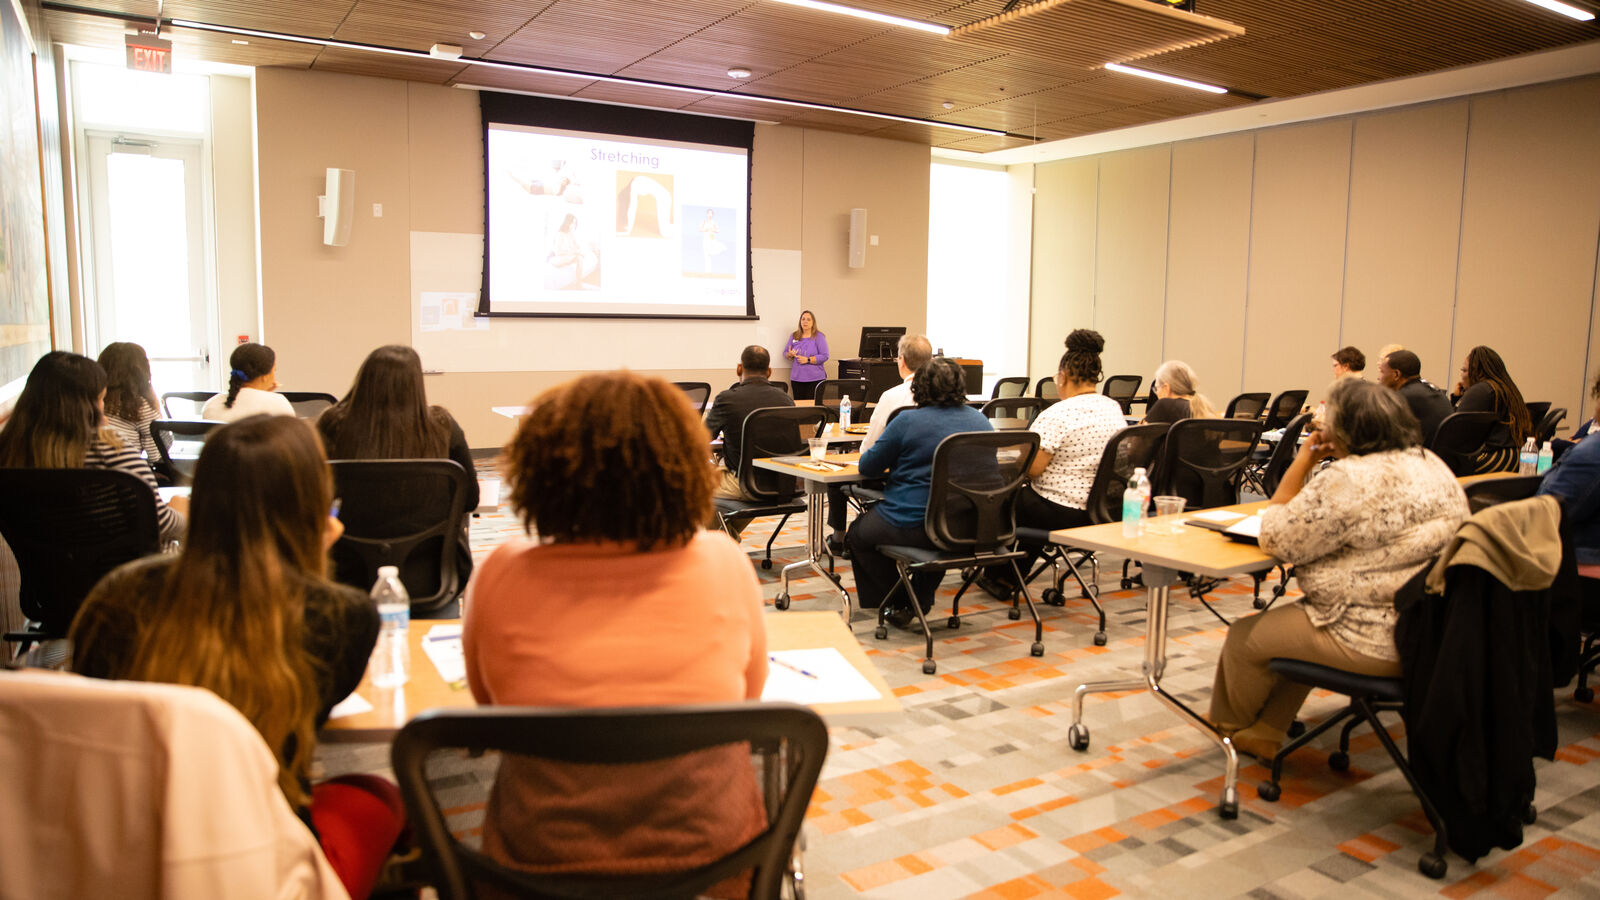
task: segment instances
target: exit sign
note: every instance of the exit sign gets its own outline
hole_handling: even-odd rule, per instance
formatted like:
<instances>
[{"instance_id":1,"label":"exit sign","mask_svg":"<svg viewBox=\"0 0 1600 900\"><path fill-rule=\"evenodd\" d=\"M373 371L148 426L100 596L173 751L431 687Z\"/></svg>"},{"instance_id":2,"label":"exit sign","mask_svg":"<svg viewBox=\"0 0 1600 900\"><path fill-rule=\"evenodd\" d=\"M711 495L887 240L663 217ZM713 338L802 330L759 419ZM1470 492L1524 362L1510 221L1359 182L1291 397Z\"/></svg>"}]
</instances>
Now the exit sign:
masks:
<instances>
[{"instance_id":1,"label":"exit sign","mask_svg":"<svg viewBox=\"0 0 1600 900\"><path fill-rule=\"evenodd\" d=\"M172 46L170 41L157 38L153 34L125 35L126 65L128 69L168 74L172 73Z\"/></svg>"}]
</instances>

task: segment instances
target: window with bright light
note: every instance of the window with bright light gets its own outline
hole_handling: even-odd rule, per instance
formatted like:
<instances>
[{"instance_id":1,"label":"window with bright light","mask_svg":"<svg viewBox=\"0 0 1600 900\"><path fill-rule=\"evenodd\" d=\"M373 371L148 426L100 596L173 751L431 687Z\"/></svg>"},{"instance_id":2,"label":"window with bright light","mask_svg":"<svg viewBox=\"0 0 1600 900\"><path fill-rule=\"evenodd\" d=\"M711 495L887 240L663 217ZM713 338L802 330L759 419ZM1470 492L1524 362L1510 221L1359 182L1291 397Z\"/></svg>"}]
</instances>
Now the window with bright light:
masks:
<instances>
[{"instance_id":1,"label":"window with bright light","mask_svg":"<svg viewBox=\"0 0 1600 900\"><path fill-rule=\"evenodd\" d=\"M936 350L942 347L948 355L983 360L987 384L998 374L1012 375L1026 370L1025 317L1021 342L1017 338L1015 316L1008 314L1010 233L1009 174L1002 170L936 163L931 166L929 257L927 316L928 335Z\"/></svg>"},{"instance_id":2,"label":"window with bright light","mask_svg":"<svg viewBox=\"0 0 1600 900\"><path fill-rule=\"evenodd\" d=\"M73 67L74 88L77 100L76 114L80 125L127 128L148 132L201 135L206 131L209 91L208 80L202 76L151 73L86 62L76 62Z\"/></svg>"}]
</instances>

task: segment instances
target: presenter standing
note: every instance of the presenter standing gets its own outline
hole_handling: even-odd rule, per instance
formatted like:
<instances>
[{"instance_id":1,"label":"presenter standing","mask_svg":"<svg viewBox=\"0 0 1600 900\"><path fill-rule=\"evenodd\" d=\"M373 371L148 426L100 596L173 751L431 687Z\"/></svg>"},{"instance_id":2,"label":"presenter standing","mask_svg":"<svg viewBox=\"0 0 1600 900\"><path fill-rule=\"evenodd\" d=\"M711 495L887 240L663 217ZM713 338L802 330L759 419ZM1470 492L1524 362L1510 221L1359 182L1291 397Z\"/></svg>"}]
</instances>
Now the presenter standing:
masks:
<instances>
[{"instance_id":1,"label":"presenter standing","mask_svg":"<svg viewBox=\"0 0 1600 900\"><path fill-rule=\"evenodd\" d=\"M815 316L807 309L801 313L797 330L793 332L786 346L784 356L792 361L790 377L793 387L793 397L797 400L812 400L817 383L828 378L824 364L830 357L825 335L817 329Z\"/></svg>"}]
</instances>

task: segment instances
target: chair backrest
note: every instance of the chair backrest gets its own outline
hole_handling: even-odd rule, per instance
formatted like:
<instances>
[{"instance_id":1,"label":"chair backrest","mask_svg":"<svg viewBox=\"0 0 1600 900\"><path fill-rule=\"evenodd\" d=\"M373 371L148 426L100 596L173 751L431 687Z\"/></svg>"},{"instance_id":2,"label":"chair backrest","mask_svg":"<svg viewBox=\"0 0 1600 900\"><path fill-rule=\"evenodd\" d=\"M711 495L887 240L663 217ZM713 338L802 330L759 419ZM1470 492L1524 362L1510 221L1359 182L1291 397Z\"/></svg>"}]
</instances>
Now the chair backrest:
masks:
<instances>
[{"instance_id":1,"label":"chair backrest","mask_svg":"<svg viewBox=\"0 0 1600 900\"><path fill-rule=\"evenodd\" d=\"M1253 455L1263 427L1259 419L1184 419L1172 425L1165 442L1161 462L1152 481L1156 495L1179 495L1186 499L1188 509L1201 509L1238 503L1243 468Z\"/></svg>"},{"instance_id":2,"label":"chair backrest","mask_svg":"<svg viewBox=\"0 0 1600 900\"><path fill-rule=\"evenodd\" d=\"M102 576L122 564L160 551L160 542L154 494L146 481L122 471L93 469L0 469L0 532L16 558L20 577L19 601L23 613L51 636L64 636L83 599Z\"/></svg>"},{"instance_id":3,"label":"chair backrest","mask_svg":"<svg viewBox=\"0 0 1600 900\"><path fill-rule=\"evenodd\" d=\"M791 392L788 382L777 380L769 380L769 384L787 394Z\"/></svg>"},{"instance_id":4,"label":"chair backrest","mask_svg":"<svg viewBox=\"0 0 1600 900\"><path fill-rule=\"evenodd\" d=\"M752 869L751 898L777 898L792 850L828 750L827 729L815 711L783 703L743 703L667 708L547 709L504 707L427 711L406 724L393 743L392 762L410 824L422 853L421 866L443 900L463 900L477 896L476 885L492 886L527 897L690 897L703 894L712 884ZM631 876L533 874L503 866L488 856L461 844L451 833L439 801L430 788L426 764L434 751L497 751L548 763L627 764L667 761L697 751L742 742L761 755L772 785L779 785L780 793L769 798L767 828L712 863L690 870ZM717 796L704 796L707 806L720 802Z\"/></svg>"},{"instance_id":5,"label":"chair backrest","mask_svg":"<svg viewBox=\"0 0 1600 900\"><path fill-rule=\"evenodd\" d=\"M683 391L698 414L703 416L712 394L711 384L702 382L673 382L674 386Z\"/></svg>"},{"instance_id":6,"label":"chair backrest","mask_svg":"<svg viewBox=\"0 0 1600 900\"><path fill-rule=\"evenodd\" d=\"M998 419L1020 419L1030 423L1040 414L1045 404L1041 399L1030 397L1008 397L1006 398L992 399L984 404L980 410L986 418L993 420Z\"/></svg>"},{"instance_id":7,"label":"chair backrest","mask_svg":"<svg viewBox=\"0 0 1600 900\"><path fill-rule=\"evenodd\" d=\"M1035 397L1041 400L1054 402L1060 399L1059 389L1053 377L1045 377L1038 380L1035 386Z\"/></svg>"},{"instance_id":8,"label":"chair backrest","mask_svg":"<svg viewBox=\"0 0 1600 900\"><path fill-rule=\"evenodd\" d=\"M1122 406L1125 416L1131 413L1131 404L1138 392L1143 380L1141 375L1115 375L1106 378L1102 388L1102 393L1118 402Z\"/></svg>"},{"instance_id":9,"label":"chair backrest","mask_svg":"<svg viewBox=\"0 0 1600 900\"><path fill-rule=\"evenodd\" d=\"M1261 483L1266 496L1270 498L1275 492L1283 476L1297 455L1299 439L1312 420L1312 413L1303 413L1293 417L1285 426L1282 437L1273 451L1262 472Z\"/></svg>"},{"instance_id":10,"label":"chair backrest","mask_svg":"<svg viewBox=\"0 0 1600 900\"><path fill-rule=\"evenodd\" d=\"M1497 414L1489 411L1452 413L1442 420L1429 446L1451 469L1458 476L1471 475L1475 468L1475 458L1484 448L1498 421Z\"/></svg>"},{"instance_id":11,"label":"chair backrest","mask_svg":"<svg viewBox=\"0 0 1600 900\"><path fill-rule=\"evenodd\" d=\"M221 426L219 422L204 420L180 420L158 419L151 422L149 428L156 449L157 457L149 460L152 469L173 484L184 484L191 480L202 448L210 432Z\"/></svg>"},{"instance_id":12,"label":"chair backrest","mask_svg":"<svg viewBox=\"0 0 1600 900\"><path fill-rule=\"evenodd\" d=\"M1087 508L1092 523L1097 525L1121 520L1122 498L1136 468L1144 468L1148 474L1153 472L1170 426L1167 422L1128 426L1117 432L1110 438L1098 464L1088 497Z\"/></svg>"},{"instance_id":13,"label":"chair backrest","mask_svg":"<svg viewBox=\"0 0 1600 900\"><path fill-rule=\"evenodd\" d=\"M944 438L936 448L932 462L931 482L924 529L933 544L941 550L979 553L990 552L1011 546L1015 539L1015 501L1039 446L1039 435L1030 431L984 431L957 433Z\"/></svg>"},{"instance_id":14,"label":"chair backrest","mask_svg":"<svg viewBox=\"0 0 1600 900\"><path fill-rule=\"evenodd\" d=\"M1524 499L1535 496L1543 479L1542 475L1531 475L1484 479L1464 485L1464 491L1468 500L1470 513L1476 513L1483 509L1500 503Z\"/></svg>"},{"instance_id":15,"label":"chair backrest","mask_svg":"<svg viewBox=\"0 0 1600 900\"><path fill-rule=\"evenodd\" d=\"M436 609L455 599L464 587L458 567L458 534L462 529L469 475L453 460L414 459L410 460L335 460L331 462L336 494L342 501L340 519L346 530L330 551L335 581L365 590L372 588L380 566L397 566L414 608L426 611Z\"/></svg>"},{"instance_id":16,"label":"chair backrest","mask_svg":"<svg viewBox=\"0 0 1600 900\"><path fill-rule=\"evenodd\" d=\"M1534 434L1541 448L1552 439L1567 413L1566 408L1555 407L1550 409L1539 419L1534 421L1536 422Z\"/></svg>"},{"instance_id":17,"label":"chair backrest","mask_svg":"<svg viewBox=\"0 0 1600 900\"><path fill-rule=\"evenodd\" d=\"M1527 401L1525 405L1528 411L1529 417L1529 421L1536 427L1547 413L1551 405L1551 401Z\"/></svg>"},{"instance_id":18,"label":"chair backrest","mask_svg":"<svg viewBox=\"0 0 1600 900\"><path fill-rule=\"evenodd\" d=\"M192 391L188 392L169 392L161 394L161 403L164 414L169 418L181 418L186 417L198 419L205 403L219 392L213 391ZM172 400L179 400L178 415L174 414Z\"/></svg>"},{"instance_id":19,"label":"chair backrest","mask_svg":"<svg viewBox=\"0 0 1600 900\"><path fill-rule=\"evenodd\" d=\"M837 421L842 396L851 397L853 421L858 422L866 421L861 413L864 408L869 386L868 379L830 379L819 382L816 386L814 394L814 405L829 410L832 421Z\"/></svg>"},{"instance_id":20,"label":"chair backrest","mask_svg":"<svg viewBox=\"0 0 1600 900\"><path fill-rule=\"evenodd\" d=\"M1251 420L1260 419L1270 399L1270 395L1266 392L1247 392L1236 396L1228 403L1223 418Z\"/></svg>"},{"instance_id":21,"label":"chair backrest","mask_svg":"<svg viewBox=\"0 0 1600 900\"><path fill-rule=\"evenodd\" d=\"M893 422L896 417L907 410L916 408L914 405L912 406L903 406L895 408L890 414L884 425L885 429Z\"/></svg>"},{"instance_id":22,"label":"chair backrest","mask_svg":"<svg viewBox=\"0 0 1600 900\"><path fill-rule=\"evenodd\" d=\"M304 418L316 418L324 410L332 406L337 402L337 398L331 394L323 392L303 392L281 391L281 396L288 400L293 408L297 417Z\"/></svg>"},{"instance_id":23,"label":"chair backrest","mask_svg":"<svg viewBox=\"0 0 1600 900\"><path fill-rule=\"evenodd\" d=\"M1277 395L1272 401L1267 411L1265 427L1268 431L1286 427L1293 418L1300 414L1308 395L1308 390L1287 390Z\"/></svg>"},{"instance_id":24,"label":"chair backrest","mask_svg":"<svg viewBox=\"0 0 1600 900\"><path fill-rule=\"evenodd\" d=\"M830 420L827 410L815 406L763 408L753 411L745 419L741 435L739 481L746 495L760 502L780 502L798 497L804 490L803 482L795 477L754 467L753 460L771 457L803 454L807 447L806 439Z\"/></svg>"},{"instance_id":25,"label":"chair backrest","mask_svg":"<svg viewBox=\"0 0 1600 900\"><path fill-rule=\"evenodd\" d=\"M993 388L991 399L1023 397L1029 385L1029 379L1020 375L1016 377L1004 377L997 380Z\"/></svg>"}]
</instances>

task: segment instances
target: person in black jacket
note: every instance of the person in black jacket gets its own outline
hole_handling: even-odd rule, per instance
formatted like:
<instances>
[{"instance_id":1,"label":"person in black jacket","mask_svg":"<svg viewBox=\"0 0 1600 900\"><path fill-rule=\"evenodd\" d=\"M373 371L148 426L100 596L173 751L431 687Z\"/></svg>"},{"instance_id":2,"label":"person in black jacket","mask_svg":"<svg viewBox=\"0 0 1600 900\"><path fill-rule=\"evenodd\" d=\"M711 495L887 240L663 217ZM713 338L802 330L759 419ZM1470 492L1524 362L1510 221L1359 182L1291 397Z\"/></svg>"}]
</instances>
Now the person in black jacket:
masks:
<instances>
[{"instance_id":1,"label":"person in black jacket","mask_svg":"<svg viewBox=\"0 0 1600 900\"><path fill-rule=\"evenodd\" d=\"M1454 411L1447 393L1420 378L1421 366L1419 357L1413 352L1401 349L1393 352L1379 361L1378 380L1384 385L1397 391L1405 401L1421 427L1423 446L1430 445L1441 421Z\"/></svg>"},{"instance_id":2,"label":"person in black jacket","mask_svg":"<svg viewBox=\"0 0 1600 900\"><path fill-rule=\"evenodd\" d=\"M795 406L789 394L770 383L771 368L769 351L758 345L750 345L743 349L736 371L740 381L718 394L707 414L706 423L711 439L723 438L723 465L714 497L748 500L739 483L738 475L742 449L743 423L750 413L759 409ZM730 524L730 528L742 530L742 526ZM714 523L708 527L721 527Z\"/></svg>"}]
</instances>

